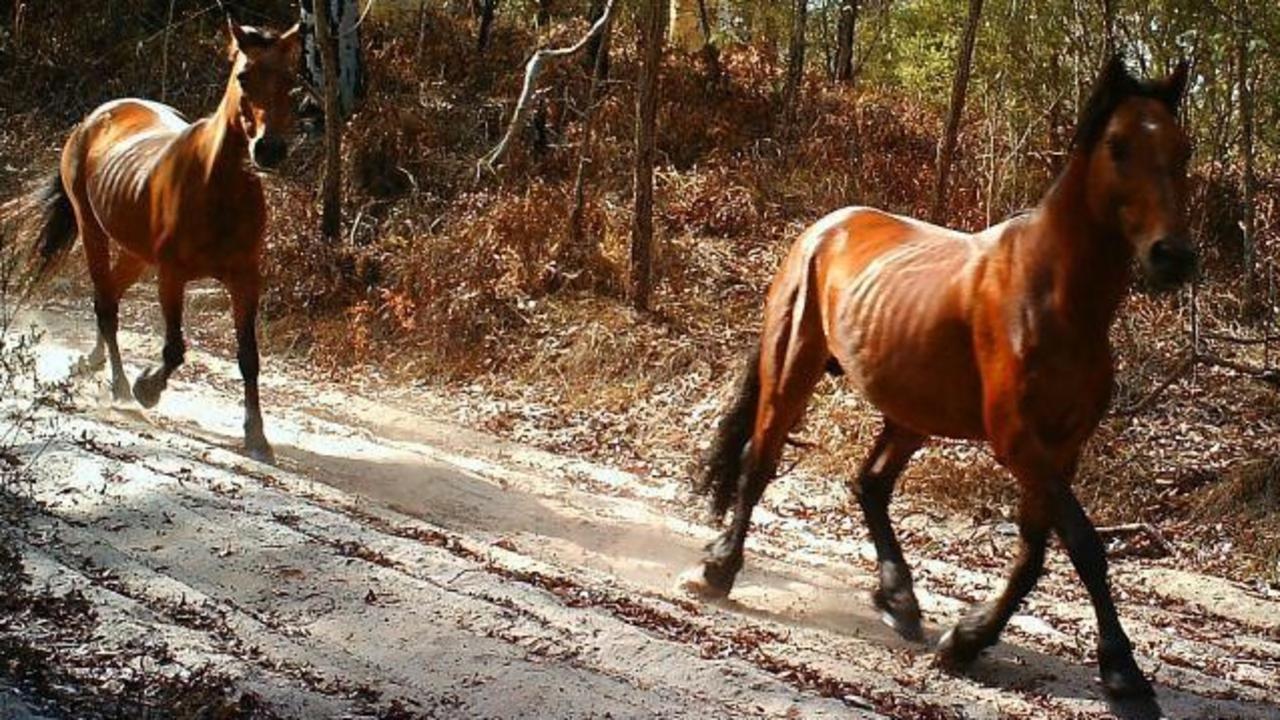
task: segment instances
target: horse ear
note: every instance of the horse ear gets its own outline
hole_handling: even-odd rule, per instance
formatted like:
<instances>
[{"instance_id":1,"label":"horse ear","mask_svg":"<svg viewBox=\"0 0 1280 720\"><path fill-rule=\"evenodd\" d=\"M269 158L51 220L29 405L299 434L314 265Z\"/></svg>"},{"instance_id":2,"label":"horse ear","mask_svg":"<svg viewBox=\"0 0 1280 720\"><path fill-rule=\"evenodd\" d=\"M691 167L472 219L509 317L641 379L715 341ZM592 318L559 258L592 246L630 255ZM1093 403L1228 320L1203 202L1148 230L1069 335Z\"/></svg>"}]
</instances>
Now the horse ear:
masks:
<instances>
[{"instance_id":1,"label":"horse ear","mask_svg":"<svg viewBox=\"0 0 1280 720\"><path fill-rule=\"evenodd\" d=\"M1102 72L1098 86L1102 89L1122 92L1133 82L1123 57L1120 53L1115 53L1108 60Z\"/></svg>"},{"instance_id":2,"label":"horse ear","mask_svg":"<svg viewBox=\"0 0 1280 720\"><path fill-rule=\"evenodd\" d=\"M1185 93L1189 77L1189 62L1185 59L1180 61L1171 74L1165 81L1165 90L1163 94L1163 100L1171 110L1176 110Z\"/></svg>"},{"instance_id":3,"label":"horse ear","mask_svg":"<svg viewBox=\"0 0 1280 720\"><path fill-rule=\"evenodd\" d=\"M278 37L277 41L291 53L300 48L300 24L295 24Z\"/></svg>"},{"instance_id":4,"label":"horse ear","mask_svg":"<svg viewBox=\"0 0 1280 720\"><path fill-rule=\"evenodd\" d=\"M227 23L232 42L237 48L241 48L249 42L248 32L244 27L236 23L228 17Z\"/></svg>"}]
</instances>

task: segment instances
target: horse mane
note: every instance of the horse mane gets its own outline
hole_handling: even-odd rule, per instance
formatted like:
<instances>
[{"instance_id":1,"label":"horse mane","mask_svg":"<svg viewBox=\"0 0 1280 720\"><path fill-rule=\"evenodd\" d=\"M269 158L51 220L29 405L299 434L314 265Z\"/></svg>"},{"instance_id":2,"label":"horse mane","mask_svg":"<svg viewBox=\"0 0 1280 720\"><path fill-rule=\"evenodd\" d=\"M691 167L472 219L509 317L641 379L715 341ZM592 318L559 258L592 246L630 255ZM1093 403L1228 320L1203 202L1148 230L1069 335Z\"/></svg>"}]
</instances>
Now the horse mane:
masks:
<instances>
[{"instance_id":1,"label":"horse mane","mask_svg":"<svg viewBox=\"0 0 1280 720\"><path fill-rule=\"evenodd\" d=\"M1178 102L1183 89L1182 81L1174 82L1167 80L1139 80L1130 74L1121 55L1117 54L1112 56L1104 68L1083 108L1071 146L1088 152L1102 136L1113 113L1125 101L1134 97L1155 99L1165 104L1171 112L1176 114Z\"/></svg>"}]
</instances>

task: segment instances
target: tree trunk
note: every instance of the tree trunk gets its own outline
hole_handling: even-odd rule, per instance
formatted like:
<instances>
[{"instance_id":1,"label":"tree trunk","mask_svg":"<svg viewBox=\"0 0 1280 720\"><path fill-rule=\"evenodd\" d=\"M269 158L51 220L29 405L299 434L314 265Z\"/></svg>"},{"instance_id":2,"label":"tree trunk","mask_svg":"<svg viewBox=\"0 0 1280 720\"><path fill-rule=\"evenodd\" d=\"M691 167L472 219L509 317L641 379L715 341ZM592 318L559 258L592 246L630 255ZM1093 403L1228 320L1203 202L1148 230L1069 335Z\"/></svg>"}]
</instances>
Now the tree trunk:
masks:
<instances>
[{"instance_id":1,"label":"tree trunk","mask_svg":"<svg viewBox=\"0 0 1280 720\"><path fill-rule=\"evenodd\" d=\"M428 0L419 0L419 5L417 23L417 31L414 56L419 60L421 59L427 26L427 14Z\"/></svg>"},{"instance_id":2,"label":"tree trunk","mask_svg":"<svg viewBox=\"0 0 1280 720\"><path fill-rule=\"evenodd\" d=\"M583 61L587 70L594 73L598 65L601 69L603 79L607 79L609 74L611 33L603 33L591 39L587 47L587 54ZM607 5L607 0L591 0L588 13L589 21L594 24L604 13ZM604 57L601 63L597 63L597 56L603 53Z\"/></svg>"},{"instance_id":3,"label":"tree trunk","mask_svg":"<svg viewBox=\"0 0 1280 720\"><path fill-rule=\"evenodd\" d=\"M793 0L793 24L788 53L786 75L780 101L784 122L788 123L795 117L796 105L804 71L806 40L805 36L808 0Z\"/></svg>"},{"instance_id":4,"label":"tree trunk","mask_svg":"<svg viewBox=\"0 0 1280 720\"><path fill-rule=\"evenodd\" d=\"M1114 8L1114 0L1101 0L1103 20L1104 38L1104 59L1109 60L1116 52L1117 45L1115 35Z\"/></svg>"},{"instance_id":5,"label":"tree trunk","mask_svg":"<svg viewBox=\"0 0 1280 720\"><path fill-rule=\"evenodd\" d=\"M701 19L702 9L700 0L670 0L670 10L668 36L671 47L682 52L693 52L701 49L704 43Z\"/></svg>"},{"instance_id":6,"label":"tree trunk","mask_svg":"<svg viewBox=\"0 0 1280 720\"><path fill-rule=\"evenodd\" d=\"M560 265L566 273L579 273L586 269L589 260L599 252L593 237L588 237L584 227L586 198L585 193L586 170L592 156L592 143L594 132L594 118L600 88L605 78L603 73L606 55L598 54L589 89L587 103L583 121L582 140L579 148L573 192L574 204L571 212L568 243L561 255ZM601 32L606 39L612 33L612 21Z\"/></svg>"},{"instance_id":7,"label":"tree trunk","mask_svg":"<svg viewBox=\"0 0 1280 720\"><path fill-rule=\"evenodd\" d=\"M969 0L969 10L967 22L958 52L947 123L942 144L939 150L937 160L937 175L931 217L932 222L939 223L943 222L946 206L948 181L956 145L959 127L965 101L972 62L972 58L982 6L982 0Z\"/></svg>"},{"instance_id":8,"label":"tree trunk","mask_svg":"<svg viewBox=\"0 0 1280 720\"><path fill-rule=\"evenodd\" d=\"M364 95L364 79L362 55L358 28L360 9L358 0L327 0L326 9L328 35L336 39L338 100L341 117L346 118L353 114L357 101ZM323 88L325 80L322 58L322 48L317 34L316 19L318 9L314 2L304 1L301 5L301 27L304 62L307 79L315 88Z\"/></svg>"},{"instance_id":9,"label":"tree trunk","mask_svg":"<svg viewBox=\"0 0 1280 720\"><path fill-rule=\"evenodd\" d=\"M630 293L633 306L638 310L647 310L650 304L653 225L653 175L655 148L655 132L663 42L666 0L646 0L639 19L641 32L640 51L642 62L639 69L635 134L634 203L630 260L631 272Z\"/></svg>"},{"instance_id":10,"label":"tree trunk","mask_svg":"<svg viewBox=\"0 0 1280 720\"><path fill-rule=\"evenodd\" d=\"M699 20L703 41L701 52L701 58L705 67L707 85L709 89L715 89L720 87L723 77L723 73L720 61L719 51L713 40L713 35L715 20L715 11L707 7L707 0L697 0L697 5Z\"/></svg>"},{"instance_id":11,"label":"tree trunk","mask_svg":"<svg viewBox=\"0 0 1280 720\"><path fill-rule=\"evenodd\" d=\"M341 216L341 135L343 123L340 112L338 82L338 56L336 39L332 35L327 0L312 0L315 17L316 42L320 49L323 83L325 130L325 161L322 190L322 233L329 242L336 242L340 236Z\"/></svg>"},{"instance_id":12,"label":"tree trunk","mask_svg":"<svg viewBox=\"0 0 1280 720\"><path fill-rule=\"evenodd\" d=\"M1236 0L1236 79L1240 121L1241 193L1242 209L1241 228L1243 236L1243 264L1244 306L1246 313L1251 314L1257 310L1257 293L1255 288L1257 257L1254 203L1255 199L1254 130L1253 94L1250 85L1250 31L1249 0Z\"/></svg>"},{"instance_id":13,"label":"tree trunk","mask_svg":"<svg viewBox=\"0 0 1280 720\"><path fill-rule=\"evenodd\" d=\"M837 50L835 64L835 79L840 82L852 83L854 64L854 50L856 34L856 25L859 8L859 0L842 0L838 7Z\"/></svg>"},{"instance_id":14,"label":"tree trunk","mask_svg":"<svg viewBox=\"0 0 1280 720\"><path fill-rule=\"evenodd\" d=\"M544 28L550 25L552 0L538 0L538 7L536 17L536 24L538 28Z\"/></svg>"},{"instance_id":15,"label":"tree trunk","mask_svg":"<svg viewBox=\"0 0 1280 720\"><path fill-rule=\"evenodd\" d=\"M492 25L499 0L482 0L480 8L480 21L477 38L477 50L482 53L486 48L490 38Z\"/></svg>"}]
</instances>

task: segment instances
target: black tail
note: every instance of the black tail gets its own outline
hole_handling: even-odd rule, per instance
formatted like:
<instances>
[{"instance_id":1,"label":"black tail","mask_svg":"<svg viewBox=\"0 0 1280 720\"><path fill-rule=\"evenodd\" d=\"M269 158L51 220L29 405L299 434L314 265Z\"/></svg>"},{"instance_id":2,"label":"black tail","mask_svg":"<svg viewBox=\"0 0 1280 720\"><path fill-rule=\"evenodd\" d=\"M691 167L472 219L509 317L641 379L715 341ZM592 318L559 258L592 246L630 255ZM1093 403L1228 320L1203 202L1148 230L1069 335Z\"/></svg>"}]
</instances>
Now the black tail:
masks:
<instances>
[{"instance_id":1,"label":"black tail","mask_svg":"<svg viewBox=\"0 0 1280 720\"><path fill-rule=\"evenodd\" d=\"M72 205L63 185L59 172L55 171L43 181L28 197L28 206L33 213L37 213L33 253L36 264L35 277L36 282L43 280L73 245L77 236L77 225Z\"/></svg>"},{"instance_id":2,"label":"black tail","mask_svg":"<svg viewBox=\"0 0 1280 720\"><path fill-rule=\"evenodd\" d=\"M704 473L695 483L695 492L711 497L711 512L716 519L720 518L737 500L744 453L753 433L760 393L759 361L760 351L758 343L750 353L731 402L718 425L714 439L704 462Z\"/></svg>"}]
</instances>

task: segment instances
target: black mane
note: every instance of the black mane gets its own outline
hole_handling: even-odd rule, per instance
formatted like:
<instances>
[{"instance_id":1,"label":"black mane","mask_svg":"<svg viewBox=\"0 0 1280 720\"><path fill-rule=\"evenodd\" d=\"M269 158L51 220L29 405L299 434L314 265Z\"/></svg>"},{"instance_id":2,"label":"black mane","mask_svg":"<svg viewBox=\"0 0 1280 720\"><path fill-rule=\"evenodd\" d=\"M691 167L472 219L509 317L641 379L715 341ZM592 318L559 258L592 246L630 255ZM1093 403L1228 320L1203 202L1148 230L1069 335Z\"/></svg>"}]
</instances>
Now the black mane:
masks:
<instances>
[{"instance_id":1,"label":"black mane","mask_svg":"<svg viewBox=\"0 0 1280 720\"><path fill-rule=\"evenodd\" d=\"M1174 76L1180 79L1176 82L1165 80L1139 80L1130 75L1122 57L1115 54L1107 63L1082 111L1071 146L1089 151L1101 137L1113 113L1125 100L1135 97L1156 99L1164 103L1175 114L1182 93L1185 68L1181 68Z\"/></svg>"}]
</instances>

